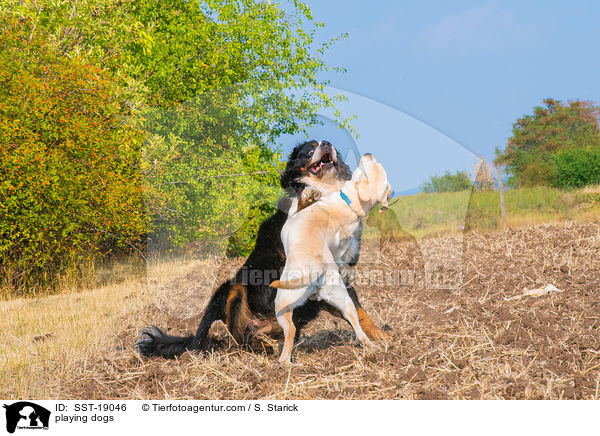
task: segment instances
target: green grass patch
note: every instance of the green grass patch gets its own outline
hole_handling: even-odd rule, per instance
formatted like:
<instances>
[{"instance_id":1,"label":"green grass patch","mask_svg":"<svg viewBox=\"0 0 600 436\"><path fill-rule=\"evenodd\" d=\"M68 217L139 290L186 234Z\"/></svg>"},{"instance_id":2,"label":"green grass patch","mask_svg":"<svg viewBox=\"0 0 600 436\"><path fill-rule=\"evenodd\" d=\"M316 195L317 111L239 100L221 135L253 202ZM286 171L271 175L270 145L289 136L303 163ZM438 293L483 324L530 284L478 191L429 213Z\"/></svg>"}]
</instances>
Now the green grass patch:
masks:
<instances>
[{"instance_id":1,"label":"green grass patch","mask_svg":"<svg viewBox=\"0 0 600 436\"><path fill-rule=\"evenodd\" d=\"M392 210L401 228L417 237L421 237L442 232L462 231L465 227L469 229L496 229L502 227L499 192L494 191L478 192L469 191L434 193L398 197L390 201ZM504 192L505 211L508 225L515 226L580 218L586 219L600 216L600 192L597 187L569 191L548 187L537 187L508 190ZM367 235L373 230L367 229Z\"/></svg>"}]
</instances>

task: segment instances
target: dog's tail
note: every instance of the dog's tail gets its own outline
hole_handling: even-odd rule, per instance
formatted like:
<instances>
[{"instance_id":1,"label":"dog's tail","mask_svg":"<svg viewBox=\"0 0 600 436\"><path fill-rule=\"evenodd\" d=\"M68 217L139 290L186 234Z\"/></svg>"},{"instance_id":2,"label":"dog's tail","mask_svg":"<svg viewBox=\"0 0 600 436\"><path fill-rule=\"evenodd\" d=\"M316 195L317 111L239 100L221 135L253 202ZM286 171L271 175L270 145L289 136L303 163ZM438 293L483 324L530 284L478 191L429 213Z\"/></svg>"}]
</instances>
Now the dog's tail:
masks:
<instances>
[{"instance_id":1,"label":"dog's tail","mask_svg":"<svg viewBox=\"0 0 600 436\"><path fill-rule=\"evenodd\" d=\"M182 337L169 335L156 326L147 326L141 332L140 337L136 342L134 346L135 350L143 356L148 357L157 356L167 358L173 358L182 354L186 351L198 350L198 346L193 335Z\"/></svg>"},{"instance_id":2,"label":"dog's tail","mask_svg":"<svg viewBox=\"0 0 600 436\"><path fill-rule=\"evenodd\" d=\"M187 351L208 351L211 347L211 342L208 336L209 330L211 326L215 321L220 320L224 321L225 306L230 287L227 281L216 290L208 304L195 335L181 336L173 336L166 333L156 326L148 326L141 331L140 337L134 345L134 349L143 356L148 357L152 357L157 356L165 358L173 358L182 354Z\"/></svg>"},{"instance_id":3,"label":"dog's tail","mask_svg":"<svg viewBox=\"0 0 600 436\"><path fill-rule=\"evenodd\" d=\"M311 284L312 282L308 276L303 276L298 278L289 280L275 280L269 285L274 288L283 289L296 289L300 288L305 287Z\"/></svg>"},{"instance_id":4,"label":"dog's tail","mask_svg":"<svg viewBox=\"0 0 600 436\"><path fill-rule=\"evenodd\" d=\"M290 278L290 274L284 270L280 279L273 281L270 285L271 287L281 289L296 289L308 286L320 280L325 272L325 266L321 263L313 264L309 270L304 272L302 275Z\"/></svg>"}]
</instances>

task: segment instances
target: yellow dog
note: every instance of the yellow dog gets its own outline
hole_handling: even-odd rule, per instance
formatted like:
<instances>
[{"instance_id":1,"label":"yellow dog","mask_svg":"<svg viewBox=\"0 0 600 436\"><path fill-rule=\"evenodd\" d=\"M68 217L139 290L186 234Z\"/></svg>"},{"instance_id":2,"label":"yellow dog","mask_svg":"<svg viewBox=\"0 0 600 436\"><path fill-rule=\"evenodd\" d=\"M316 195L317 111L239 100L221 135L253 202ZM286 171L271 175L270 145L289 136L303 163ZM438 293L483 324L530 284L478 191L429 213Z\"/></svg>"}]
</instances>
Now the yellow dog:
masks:
<instances>
[{"instance_id":1,"label":"yellow dog","mask_svg":"<svg viewBox=\"0 0 600 436\"><path fill-rule=\"evenodd\" d=\"M323 300L340 310L346 320L351 324L358 339L364 347L372 344L360 326L356 309L347 291L340 274L346 267L343 259L348 258L348 251L358 250L359 246L354 240L355 231L360 224L360 217L366 217L371 209L381 202L383 211L387 207L391 189L384 169L371 154L365 154L361 159L351 179L344 184L341 191L326 195L313 204L288 217L281 234L286 256L286 263L280 279L273 282L271 286L278 289L275 301L276 317L284 332L284 346L278 362L289 364L296 330L292 317L294 308L302 306L308 298Z\"/></svg>"}]
</instances>

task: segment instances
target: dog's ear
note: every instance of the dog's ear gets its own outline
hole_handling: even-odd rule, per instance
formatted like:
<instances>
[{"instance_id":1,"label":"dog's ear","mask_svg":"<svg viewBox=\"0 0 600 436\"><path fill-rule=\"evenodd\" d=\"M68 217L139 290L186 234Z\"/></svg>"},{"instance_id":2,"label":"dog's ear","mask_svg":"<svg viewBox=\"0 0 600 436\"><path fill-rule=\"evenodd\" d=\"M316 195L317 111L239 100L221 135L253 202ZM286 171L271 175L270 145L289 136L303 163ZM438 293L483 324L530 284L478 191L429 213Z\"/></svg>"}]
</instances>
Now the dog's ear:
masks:
<instances>
[{"instance_id":1,"label":"dog's ear","mask_svg":"<svg viewBox=\"0 0 600 436\"><path fill-rule=\"evenodd\" d=\"M298 157L298 153L297 149L295 149L290 155L286 164L286 167L280 177L280 185L287 193L291 197L296 197L301 193L305 186L303 183L297 182L302 175L298 168L299 166L297 161Z\"/></svg>"},{"instance_id":2,"label":"dog's ear","mask_svg":"<svg viewBox=\"0 0 600 436\"><path fill-rule=\"evenodd\" d=\"M360 201L365 202L369 201L370 197L369 192L369 188L368 181L367 179L363 177L358 181L354 185L358 195Z\"/></svg>"}]
</instances>

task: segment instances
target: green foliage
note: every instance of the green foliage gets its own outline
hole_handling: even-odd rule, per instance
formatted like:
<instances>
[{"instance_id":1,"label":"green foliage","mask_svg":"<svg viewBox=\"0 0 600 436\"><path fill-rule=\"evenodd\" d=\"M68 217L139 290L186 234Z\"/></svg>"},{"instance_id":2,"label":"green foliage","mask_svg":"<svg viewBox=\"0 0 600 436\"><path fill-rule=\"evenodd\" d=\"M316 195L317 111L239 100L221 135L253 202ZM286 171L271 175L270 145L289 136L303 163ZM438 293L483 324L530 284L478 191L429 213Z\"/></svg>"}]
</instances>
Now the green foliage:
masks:
<instances>
[{"instance_id":1,"label":"green foliage","mask_svg":"<svg viewBox=\"0 0 600 436\"><path fill-rule=\"evenodd\" d=\"M228 249L229 254L246 255L250 249L247 242L254 239L257 225L245 225L238 230L248 214L253 216L251 222L262 221L270 211L266 209L254 209L256 204L273 204L279 194L278 171L282 171L281 157L274 146L277 137L285 133L294 133L315 122L317 107L332 107L337 100L320 91L323 85L316 80L318 72L327 69L322 60L311 52L315 30L323 25L313 22L309 9L297 1L292 16L286 15L278 6L256 1L212 1L199 3L175 2L170 10L149 1L134 11L143 21L154 20L155 25L145 30L153 42L146 52L134 49L129 61L140 69L135 77L143 77L152 109L141 112L139 122L149 134L143 158L146 200L154 231L151 235L152 248L159 251L192 245L198 240L211 241L211 247L219 249L233 232L243 246L236 250ZM309 31L304 30L305 25L314 27ZM156 67L145 70L154 63Z\"/></svg>"},{"instance_id":2,"label":"green foliage","mask_svg":"<svg viewBox=\"0 0 600 436\"><path fill-rule=\"evenodd\" d=\"M561 151L555 155L554 160L556 169L554 183L555 186L565 188L575 188L600 183L600 147L595 149L578 149Z\"/></svg>"},{"instance_id":3,"label":"green foliage","mask_svg":"<svg viewBox=\"0 0 600 436\"><path fill-rule=\"evenodd\" d=\"M513 127L513 135L509 140L506 149L502 152L496 150L498 163L505 164L511 176L508 181L510 185L522 187L540 185L556 185L559 180L566 180L557 164L567 163L571 158L556 158L558 154L571 150L584 149L591 149L600 147L600 130L598 119L600 112L600 108L589 102L579 101L572 101L567 104L551 99L546 99L543 106L535 108L533 115L527 115L517 120ZM566 187L570 185L557 185Z\"/></svg>"},{"instance_id":4,"label":"green foliage","mask_svg":"<svg viewBox=\"0 0 600 436\"><path fill-rule=\"evenodd\" d=\"M111 70L120 72L123 84L136 91L136 96L127 101L128 106L138 109L142 103L161 108L169 108L205 94L245 84L240 90L239 101L264 100L263 118L253 120L263 135L263 140L272 144L281 133L295 133L316 122L316 110L321 107L332 108L342 98L329 96L321 90L329 82L319 80L318 76L325 71L342 71L327 66L320 56L339 36L319 47L314 44L315 34L324 25L314 20L309 8L298 0L294 0L286 13L277 3L252 0L203 0L195 2L184 0L148 0L124 2L120 0L78 0L58 2L43 0L37 3L3 0L4 10L16 17L28 17L49 34L50 41L59 52L69 56L77 55ZM339 118L339 123L350 128L347 120Z\"/></svg>"},{"instance_id":5,"label":"green foliage","mask_svg":"<svg viewBox=\"0 0 600 436\"><path fill-rule=\"evenodd\" d=\"M125 95L109 71L87 64L80 58L59 56L43 37L29 39L35 26L30 20L9 18L1 25L0 32L0 150L0 274L14 286L35 283L37 277L50 277L68 266L68 262L79 262L138 241L147 229L143 210L139 164L142 134L122 122L129 111L120 104Z\"/></svg>"},{"instance_id":6,"label":"green foliage","mask_svg":"<svg viewBox=\"0 0 600 436\"><path fill-rule=\"evenodd\" d=\"M458 171L454 174L447 171L441 176L432 176L419 187L424 193L454 192L461 191L472 188L472 183L467 174L467 173Z\"/></svg>"},{"instance_id":7,"label":"green foliage","mask_svg":"<svg viewBox=\"0 0 600 436\"><path fill-rule=\"evenodd\" d=\"M200 98L167 111L161 111L145 116L146 126L149 133L142 160L147 211L152 221L151 247L153 251L161 252L187 246L200 240L205 242L197 248L224 249L227 238L241 226L250 208L257 203L274 203L279 195L278 176L282 166L280 155L265 148L246 144L233 134L239 121L238 117L227 117L212 125L209 121L213 106L203 104ZM243 235L242 239L252 239L254 234ZM200 124L204 125L201 131L194 128ZM262 214L258 219L265 219L267 210ZM245 227L246 231L254 231L255 227ZM198 131L207 134L199 136ZM220 142L214 138L223 138Z\"/></svg>"},{"instance_id":8,"label":"green foliage","mask_svg":"<svg viewBox=\"0 0 600 436\"><path fill-rule=\"evenodd\" d=\"M275 3L251 0L156 1L89 0L24 2L13 0L0 0L0 94L1 134L0 167L0 277L19 277L14 286L36 281L35 271L43 272L50 282L56 272L85 258L93 261L122 246L143 253L147 234L158 251L191 247L199 240L215 241L222 248L232 233L241 246L230 253L237 255L247 253L258 224L271 210L257 205L274 204L279 193L277 180L282 164L276 141L280 135L301 132L316 121L319 108L334 108L341 98L324 94L321 73L331 70L320 57L337 38L317 47L313 40L323 24L315 21L308 7L297 0L285 10ZM341 126L351 127L337 112Z\"/></svg>"},{"instance_id":9,"label":"green foliage","mask_svg":"<svg viewBox=\"0 0 600 436\"><path fill-rule=\"evenodd\" d=\"M267 203L255 203L250 209L243 223L232 235L229 239L226 250L226 255L230 257L245 256L251 252L255 245L256 237L260 224L264 221L264 217L272 215L277 210L275 205Z\"/></svg>"}]
</instances>

